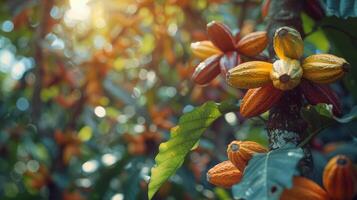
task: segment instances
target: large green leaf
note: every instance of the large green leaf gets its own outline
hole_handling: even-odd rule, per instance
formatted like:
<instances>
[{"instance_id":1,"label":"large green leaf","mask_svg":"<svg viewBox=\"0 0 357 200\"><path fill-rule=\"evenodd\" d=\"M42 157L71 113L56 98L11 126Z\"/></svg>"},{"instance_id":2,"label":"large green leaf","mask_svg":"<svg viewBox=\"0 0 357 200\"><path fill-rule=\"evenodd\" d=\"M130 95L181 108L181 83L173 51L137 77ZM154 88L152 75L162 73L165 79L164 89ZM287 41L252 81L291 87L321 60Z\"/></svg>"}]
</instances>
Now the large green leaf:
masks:
<instances>
[{"instance_id":1,"label":"large green leaf","mask_svg":"<svg viewBox=\"0 0 357 200\"><path fill-rule=\"evenodd\" d=\"M235 199L249 199L270 200L279 199L282 191L286 188L292 188L292 178L296 171L296 167L298 162L303 156L303 149L294 147L288 145L287 147L271 151L265 154L256 154L249 162L244 172L243 178L239 184L233 186L233 194Z\"/></svg>"},{"instance_id":2,"label":"large green leaf","mask_svg":"<svg viewBox=\"0 0 357 200\"><path fill-rule=\"evenodd\" d=\"M357 119L357 106L353 107L349 113L340 118L334 116L332 110L332 105L324 104L319 104L315 106L310 106L307 108L303 108L301 111L302 117L307 121L309 125L308 130L309 134L307 138L306 138L298 145L301 147L305 145L315 136L323 130L329 127L338 123L348 123L353 121Z\"/></svg>"},{"instance_id":3,"label":"large green leaf","mask_svg":"<svg viewBox=\"0 0 357 200\"><path fill-rule=\"evenodd\" d=\"M156 165L151 170L151 176L148 194L150 200L156 192L167 179L176 172L179 167L183 164L185 156L187 155L196 144L205 130L218 118L224 113L230 111L238 109L238 105L226 102L226 103L219 104L212 102L207 102L201 106L185 114L180 118L178 126L177 126L171 130L171 136L170 140L159 145L159 154L155 157Z\"/></svg>"},{"instance_id":4,"label":"large green leaf","mask_svg":"<svg viewBox=\"0 0 357 200\"><path fill-rule=\"evenodd\" d=\"M343 0L339 1L333 0L323 0L325 9L327 15L330 16L334 15L335 16L344 18L351 17L357 17L357 1L353 0Z\"/></svg>"}]
</instances>

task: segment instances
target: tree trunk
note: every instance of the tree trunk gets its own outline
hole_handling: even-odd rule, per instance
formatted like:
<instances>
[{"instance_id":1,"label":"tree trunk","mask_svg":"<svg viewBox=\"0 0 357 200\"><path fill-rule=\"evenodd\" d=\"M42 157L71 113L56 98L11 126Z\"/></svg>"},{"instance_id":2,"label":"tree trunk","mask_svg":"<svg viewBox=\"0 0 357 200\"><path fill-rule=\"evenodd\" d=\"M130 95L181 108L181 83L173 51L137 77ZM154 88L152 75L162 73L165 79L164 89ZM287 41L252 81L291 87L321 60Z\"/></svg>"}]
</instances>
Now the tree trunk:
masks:
<instances>
[{"instance_id":1,"label":"tree trunk","mask_svg":"<svg viewBox=\"0 0 357 200\"><path fill-rule=\"evenodd\" d=\"M306 136L307 123L302 118L300 114L300 110L302 106L302 93L297 88L285 92L283 96L280 100L270 111L267 127L269 139L269 147L273 150L281 147L289 143L297 146ZM282 26L288 26L298 30L301 34L303 36L302 24L300 16L303 2L302 0L272 0L270 5L268 19L268 27L267 29L270 41L269 46L270 59L275 60L275 54L272 41L275 31ZM304 148L304 157L299 164L299 169L302 175L308 177L312 177L313 166L311 153L309 148Z\"/></svg>"}]
</instances>

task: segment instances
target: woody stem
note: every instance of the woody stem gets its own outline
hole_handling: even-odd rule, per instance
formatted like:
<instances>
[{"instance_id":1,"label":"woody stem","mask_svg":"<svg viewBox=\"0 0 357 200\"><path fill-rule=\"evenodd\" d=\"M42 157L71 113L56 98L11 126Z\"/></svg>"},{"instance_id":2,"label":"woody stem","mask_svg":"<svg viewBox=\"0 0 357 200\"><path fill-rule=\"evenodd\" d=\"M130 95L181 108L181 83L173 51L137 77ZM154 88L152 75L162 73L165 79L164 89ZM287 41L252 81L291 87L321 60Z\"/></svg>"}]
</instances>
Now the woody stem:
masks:
<instances>
[{"instance_id":1,"label":"woody stem","mask_svg":"<svg viewBox=\"0 0 357 200\"><path fill-rule=\"evenodd\" d=\"M306 131L307 125L300 115L300 110L302 106L302 94L297 88L292 90L286 91L280 100L270 111L267 127L269 140L269 146L272 150L280 148L288 144L292 144L296 146L306 137ZM269 54L271 59L275 60L275 52L274 52L272 39L276 30L283 26L288 26L294 28L300 32L303 37L304 34L302 28L301 18L300 17L303 1L299 0L272 0L270 5L268 19L268 25L267 29L270 41L269 46ZM302 175L308 177L312 175L313 164L310 150L308 147L304 147L304 157L299 164L299 169Z\"/></svg>"}]
</instances>

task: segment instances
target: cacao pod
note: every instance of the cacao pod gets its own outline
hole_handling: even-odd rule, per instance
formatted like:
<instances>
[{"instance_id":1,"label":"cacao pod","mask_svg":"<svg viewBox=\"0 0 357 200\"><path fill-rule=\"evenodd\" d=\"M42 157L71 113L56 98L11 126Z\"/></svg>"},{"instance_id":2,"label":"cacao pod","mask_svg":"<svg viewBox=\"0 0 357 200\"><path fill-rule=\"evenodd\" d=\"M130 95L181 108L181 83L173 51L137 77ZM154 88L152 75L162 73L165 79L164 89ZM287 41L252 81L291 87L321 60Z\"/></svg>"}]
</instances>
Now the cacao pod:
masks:
<instances>
[{"instance_id":1,"label":"cacao pod","mask_svg":"<svg viewBox=\"0 0 357 200\"><path fill-rule=\"evenodd\" d=\"M312 105L316 105L320 103L332 104L331 105L333 106L333 111L334 115L339 116L342 114L341 105L340 101L337 95L328 85L324 85L310 82L306 80L302 80L300 87L303 94L307 101Z\"/></svg>"},{"instance_id":2,"label":"cacao pod","mask_svg":"<svg viewBox=\"0 0 357 200\"><path fill-rule=\"evenodd\" d=\"M224 76L222 77L226 77L228 71L236 66L241 63L240 55L237 52L233 51L232 52L228 52L224 54L221 58L219 64L220 64L221 74Z\"/></svg>"},{"instance_id":3,"label":"cacao pod","mask_svg":"<svg viewBox=\"0 0 357 200\"><path fill-rule=\"evenodd\" d=\"M259 115L267 111L276 103L277 103L283 94L283 91L275 88L272 83L268 83L268 84L264 86L259 88L249 89L246 94L245 94L241 103L240 110L241 115L247 118Z\"/></svg>"},{"instance_id":4,"label":"cacao pod","mask_svg":"<svg viewBox=\"0 0 357 200\"><path fill-rule=\"evenodd\" d=\"M210 39L214 45L224 52L233 51L235 50L235 41L230 29L224 24L219 22L213 21L207 25L207 32Z\"/></svg>"},{"instance_id":5,"label":"cacao pod","mask_svg":"<svg viewBox=\"0 0 357 200\"><path fill-rule=\"evenodd\" d=\"M319 1L320 0L305 0L303 6L304 11L312 18L317 21L318 21L325 17L325 13L324 10L321 5Z\"/></svg>"},{"instance_id":6,"label":"cacao pod","mask_svg":"<svg viewBox=\"0 0 357 200\"><path fill-rule=\"evenodd\" d=\"M328 193L327 195L326 191L313 181L303 177L297 177L296 175L293 179L293 187L290 189L285 189L282 194L280 198L280 200L328 200L329 198Z\"/></svg>"},{"instance_id":7,"label":"cacao pod","mask_svg":"<svg viewBox=\"0 0 357 200\"><path fill-rule=\"evenodd\" d=\"M248 162L252 157L255 153L266 153L267 149L255 142L251 141L241 141L235 140L237 141L232 141L228 146L227 150L227 154L229 159L237 169L243 172Z\"/></svg>"},{"instance_id":8,"label":"cacao pod","mask_svg":"<svg viewBox=\"0 0 357 200\"><path fill-rule=\"evenodd\" d=\"M238 51L242 54L248 56L253 56L257 55L264 50L267 45L268 41L267 33L264 31L260 31L256 32L250 33L249 34L245 36L238 42L237 47Z\"/></svg>"},{"instance_id":9,"label":"cacao pod","mask_svg":"<svg viewBox=\"0 0 357 200\"><path fill-rule=\"evenodd\" d=\"M337 155L330 160L325 167L323 174L323 184L329 195L332 199L339 200L351 200L356 193L357 180L354 176L354 171L351 160L347 157L343 155Z\"/></svg>"},{"instance_id":10,"label":"cacao pod","mask_svg":"<svg viewBox=\"0 0 357 200\"><path fill-rule=\"evenodd\" d=\"M303 71L298 60L294 60L286 58L287 59L282 60L278 60L273 63L273 68L271 72L270 77L273 82L273 85L277 88L281 90L290 90L296 87L300 82L303 72Z\"/></svg>"},{"instance_id":11,"label":"cacao pod","mask_svg":"<svg viewBox=\"0 0 357 200\"><path fill-rule=\"evenodd\" d=\"M275 52L280 59L284 59L288 58L293 59L299 59L303 54L303 47L304 49L303 41L299 32L296 30L292 28L284 26L276 30L273 40L273 44Z\"/></svg>"},{"instance_id":12,"label":"cacao pod","mask_svg":"<svg viewBox=\"0 0 357 200\"><path fill-rule=\"evenodd\" d=\"M264 0L264 1L261 8L261 13L263 20L267 15L268 17L271 1L271 0Z\"/></svg>"},{"instance_id":13,"label":"cacao pod","mask_svg":"<svg viewBox=\"0 0 357 200\"><path fill-rule=\"evenodd\" d=\"M350 66L348 62L344 59L330 54L318 54L307 57L304 61L302 66L303 68L303 77L314 82L319 83L325 84L327 83L331 83L335 81L343 76L345 72L347 72Z\"/></svg>"},{"instance_id":14,"label":"cacao pod","mask_svg":"<svg viewBox=\"0 0 357 200\"><path fill-rule=\"evenodd\" d=\"M192 78L196 84L203 85L207 84L219 75L220 73L219 61L220 57L219 55L213 55L202 62L197 66L192 76Z\"/></svg>"},{"instance_id":15,"label":"cacao pod","mask_svg":"<svg viewBox=\"0 0 357 200\"><path fill-rule=\"evenodd\" d=\"M229 188L240 181L242 177L242 173L229 161L224 161L216 165L207 172L207 178L208 182L220 187Z\"/></svg>"},{"instance_id":16,"label":"cacao pod","mask_svg":"<svg viewBox=\"0 0 357 200\"><path fill-rule=\"evenodd\" d=\"M273 65L271 63L260 61L249 61L251 62L246 62L239 65L235 67L228 71L227 76L227 80L228 84L234 87L241 88L255 88L260 87L269 82L270 82L270 73L272 69Z\"/></svg>"},{"instance_id":17,"label":"cacao pod","mask_svg":"<svg viewBox=\"0 0 357 200\"><path fill-rule=\"evenodd\" d=\"M205 59L213 55L218 55L223 53L216 47L215 47L211 41L201 41L199 42L191 43L191 49L193 54L197 57L201 59Z\"/></svg>"}]
</instances>

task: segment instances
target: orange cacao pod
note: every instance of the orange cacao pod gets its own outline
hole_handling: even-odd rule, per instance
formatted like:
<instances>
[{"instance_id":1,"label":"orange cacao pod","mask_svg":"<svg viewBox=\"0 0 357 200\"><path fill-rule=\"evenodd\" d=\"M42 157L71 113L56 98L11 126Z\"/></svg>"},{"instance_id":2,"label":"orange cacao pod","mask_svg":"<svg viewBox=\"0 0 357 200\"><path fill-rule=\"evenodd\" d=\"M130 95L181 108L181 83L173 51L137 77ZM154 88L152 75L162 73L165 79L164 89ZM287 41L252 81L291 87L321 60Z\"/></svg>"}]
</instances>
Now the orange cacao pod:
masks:
<instances>
[{"instance_id":1,"label":"orange cacao pod","mask_svg":"<svg viewBox=\"0 0 357 200\"><path fill-rule=\"evenodd\" d=\"M218 55L213 55L202 62L197 66L192 76L192 78L196 84L203 85L207 84L211 81L216 77L218 76L220 72L219 63L220 56Z\"/></svg>"},{"instance_id":2,"label":"orange cacao pod","mask_svg":"<svg viewBox=\"0 0 357 200\"><path fill-rule=\"evenodd\" d=\"M243 99L240 106L240 112L242 116L247 117L251 117L259 115L269 110L275 103L279 101L280 97L283 95L283 91L275 88L272 83L271 83L259 88L249 89L243 98Z\"/></svg>"},{"instance_id":3,"label":"orange cacao pod","mask_svg":"<svg viewBox=\"0 0 357 200\"><path fill-rule=\"evenodd\" d=\"M302 177L294 177L293 180L293 187L289 189L285 189L282 194L280 198L280 200L328 200L329 198L325 190L320 187L319 185L312 181L306 178Z\"/></svg>"},{"instance_id":4,"label":"orange cacao pod","mask_svg":"<svg viewBox=\"0 0 357 200\"><path fill-rule=\"evenodd\" d=\"M273 40L273 44L276 55L281 59L287 59L285 58L295 59L299 59L303 54L303 47L304 49L303 41L299 32L296 30L292 28L284 26L276 30Z\"/></svg>"},{"instance_id":5,"label":"orange cacao pod","mask_svg":"<svg viewBox=\"0 0 357 200\"><path fill-rule=\"evenodd\" d=\"M356 189L357 183L356 177L354 175L354 171L351 160L347 157L343 155L337 155L330 160L325 167L323 174L323 184L329 195L332 199L337 200L351 200L356 193Z\"/></svg>"},{"instance_id":6,"label":"orange cacao pod","mask_svg":"<svg viewBox=\"0 0 357 200\"><path fill-rule=\"evenodd\" d=\"M312 105L316 105L320 103L332 104L333 108L333 112L336 116L340 116L342 113L340 100L336 94L328 85L324 85L310 82L311 81L303 80L301 83L300 87L303 94L308 102Z\"/></svg>"},{"instance_id":7,"label":"orange cacao pod","mask_svg":"<svg viewBox=\"0 0 357 200\"><path fill-rule=\"evenodd\" d=\"M219 22L213 21L207 25L207 32L210 39L214 45L224 52L230 51L234 51L235 49L235 41L230 29L224 24Z\"/></svg>"},{"instance_id":8,"label":"orange cacao pod","mask_svg":"<svg viewBox=\"0 0 357 200\"><path fill-rule=\"evenodd\" d=\"M228 145L227 152L229 160L237 167L237 169L243 172L247 163L252 157L255 153L266 153L267 149L255 142L251 141L241 141L235 140L237 141L233 141Z\"/></svg>"},{"instance_id":9,"label":"orange cacao pod","mask_svg":"<svg viewBox=\"0 0 357 200\"><path fill-rule=\"evenodd\" d=\"M229 188L240 181L242 177L242 173L229 161L224 161L216 165L207 172L207 180L214 185L226 188Z\"/></svg>"},{"instance_id":10,"label":"orange cacao pod","mask_svg":"<svg viewBox=\"0 0 357 200\"><path fill-rule=\"evenodd\" d=\"M267 45L268 41L267 33L264 31L257 31L259 32L254 32L249 34L245 36L238 42L237 47L238 51L244 55L249 56L253 56L257 55L262 51L264 50Z\"/></svg>"}]
</instances>

